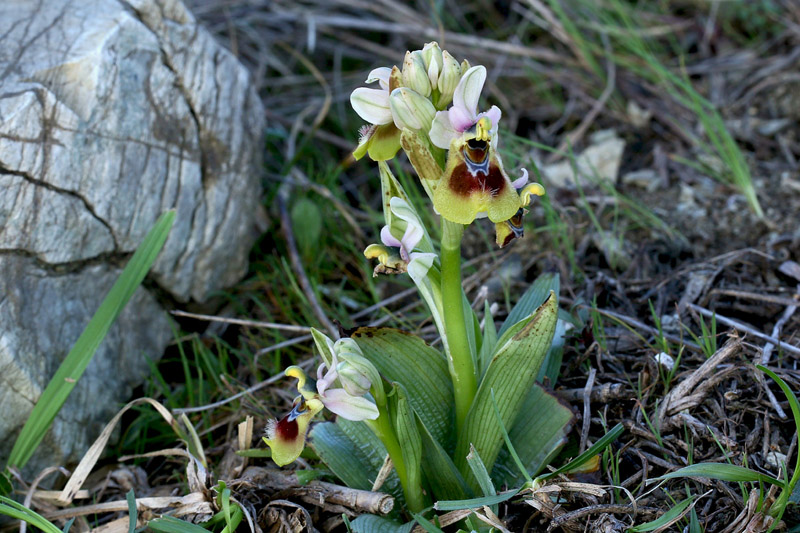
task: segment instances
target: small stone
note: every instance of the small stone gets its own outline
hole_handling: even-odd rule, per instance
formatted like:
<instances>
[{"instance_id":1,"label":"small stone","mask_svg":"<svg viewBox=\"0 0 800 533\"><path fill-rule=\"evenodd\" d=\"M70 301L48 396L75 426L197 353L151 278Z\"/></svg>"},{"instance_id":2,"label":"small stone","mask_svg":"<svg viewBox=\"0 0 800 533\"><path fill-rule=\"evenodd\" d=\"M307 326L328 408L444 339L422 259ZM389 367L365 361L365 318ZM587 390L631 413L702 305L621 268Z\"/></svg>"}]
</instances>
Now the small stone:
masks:
<instances>
[{"instance_id":1,"label":"small stone","mask_svg":"<svg viewBox=\"0 0 800 533\"><path fill-rule=\"evenodd\" d=\"M601 130L590 136L590 145L582 152L575 157L575 164L583 187L601 180L614 185L617 180L622 156L625 146L625 141L613 130ZM546 179L545 185L560 188L565 188L573 185L575 172L570 161L560 161L562 162L544 166L542 171Z\"/></svg>"},{"instance_id":2,"label":"small stone","mask_svg":"<svg viewBox=\"0 0 800 533\"><path fill-rule=\"evenodd\" d=\"M621 179L623 184L638 187L650 192L657 190L660 186L660 178L654 169L643 169L624 174Z\"/></svg>"}]
</instances>

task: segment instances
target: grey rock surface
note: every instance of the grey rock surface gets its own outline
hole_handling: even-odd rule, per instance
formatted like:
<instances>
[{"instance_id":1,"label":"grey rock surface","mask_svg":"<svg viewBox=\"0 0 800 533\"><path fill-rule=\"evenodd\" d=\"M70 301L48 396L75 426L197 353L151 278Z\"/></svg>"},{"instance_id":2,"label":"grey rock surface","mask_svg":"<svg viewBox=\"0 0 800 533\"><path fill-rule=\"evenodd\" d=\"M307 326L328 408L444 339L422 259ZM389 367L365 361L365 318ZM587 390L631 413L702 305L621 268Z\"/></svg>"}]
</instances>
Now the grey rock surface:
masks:
<instances>
[{"instance_id":1,"label":"grey rock surface","mask_svg":"<svg viewBox=\"0 0 800 533\"><path fill-rule=\"evenodd\" d=\"M201 301L238 280L246 271L248 251L253 243L260 197L260 162L264 112L246 71L232 54L217 44L178 0L3 0L0 4L0 412L0 465L44 386L71 347L118 274L125 258L134 251L160 214L173 207L177 212L172 232L151 273L151 281L177 301ZM73 461L146 373L146 357L158 358L170 336L168 319L154 297L141 288L93 360L45 444L37 466Z\"/></svg>"}]
</instances>

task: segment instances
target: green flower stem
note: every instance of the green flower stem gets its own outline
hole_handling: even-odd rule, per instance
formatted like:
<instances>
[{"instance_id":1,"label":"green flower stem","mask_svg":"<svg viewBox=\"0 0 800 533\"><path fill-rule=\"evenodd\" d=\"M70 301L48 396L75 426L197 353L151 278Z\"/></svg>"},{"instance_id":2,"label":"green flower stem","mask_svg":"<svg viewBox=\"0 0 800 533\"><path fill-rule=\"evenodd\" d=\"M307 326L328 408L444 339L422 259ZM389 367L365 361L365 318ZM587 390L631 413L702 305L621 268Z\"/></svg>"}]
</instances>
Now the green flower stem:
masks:
<instances>
[{"instance_id":1,"label":"green flower stem","mask_svg":"<svg viewBox=\"0 0 800 533\"><path fill-rule=\"evenodd\" d=\"M375 420L365 420L365 422L382 442L386 448L390 458L398 475L405 498L408 510L414 513L421 512L424 508L424 504L421 486L410 486L408 478L408 472L404 461L401 448L391 421L387 406L379 408L380 416Z\"/></svg>"},{"instance_id":2,"label":"green flower stem","mask_svg":"<svg viewBox=\"0 0 800 533\"><path fill-rule=\"evenodd\" d=\"M468 413L476 393L477 388L476 373L468 338L463 303L463 294L461 272L461 242L464 226L442 219L441 262L442 267L441 278L442 303L451 377L453 382L455 399L457 431L461 433Z\"/></svg>"}]
</instances>

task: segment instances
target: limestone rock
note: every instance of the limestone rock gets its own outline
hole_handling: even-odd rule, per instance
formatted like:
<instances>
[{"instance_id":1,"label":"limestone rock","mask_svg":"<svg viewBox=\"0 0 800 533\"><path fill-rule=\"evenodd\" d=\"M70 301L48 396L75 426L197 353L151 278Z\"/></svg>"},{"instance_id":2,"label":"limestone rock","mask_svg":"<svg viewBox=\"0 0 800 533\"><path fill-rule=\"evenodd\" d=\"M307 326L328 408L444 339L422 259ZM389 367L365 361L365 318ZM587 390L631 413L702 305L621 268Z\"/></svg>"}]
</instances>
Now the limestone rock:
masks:
<instances>
[{"instance_id":1,"label":"limestone rock","mask_svg":"<svg viewBox=\"0 0 800 533\"><path fill-rule=\"evenodd\" d=\"M179 0L3 0L0 5L0 273L0 440L0 465L41 391L101 301L129 254L134 251L160 214L173 207L177 212L175 225L150 277L158 287L177 301L201 301L238 280L246 270L248 252L254 240L260 193L260 162L264 112L245 68L201 26ZM159 357L170 335L166 316L153 296L140 289L89 367L44 446L52 453L37 465L57 464L74 459L146 373L146 357Z\"/></svg>"}]
</instances>

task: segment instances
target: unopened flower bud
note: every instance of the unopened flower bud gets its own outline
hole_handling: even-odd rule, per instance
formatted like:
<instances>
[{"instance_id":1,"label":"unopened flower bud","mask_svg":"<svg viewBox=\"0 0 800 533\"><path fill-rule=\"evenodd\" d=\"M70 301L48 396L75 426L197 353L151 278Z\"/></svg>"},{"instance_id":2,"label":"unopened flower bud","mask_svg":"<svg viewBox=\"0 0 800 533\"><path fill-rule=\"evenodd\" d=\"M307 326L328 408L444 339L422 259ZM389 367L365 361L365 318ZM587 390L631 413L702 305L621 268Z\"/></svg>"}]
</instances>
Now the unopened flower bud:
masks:
<instances>
[{"instance_id":1,"label":"unopened flower bud","mask_svg":"<svg viewBox=\"0 0 800 533\"><path fill-rule=\"evenodd\" d=\"M431 84L421 50L412 52L407 52L404 61L402 75L403 85L413 90L424 97L428 97L431 92Z\"/></svg>"},{"instance_id":2,"label":"unopened flower bud","mask_svg":"<svg viewBox=\"0 0 800 533\"><path fill-rule=\"evenodd\" d=\"M435 108L428 98L407 87L403 87L394 90L391 94L389 100L391 110L395 125L401 130L405 128L415 131L419 131L423 130L427 132L430 128L436 112Z\"/></svg>"},{"instance_id":3,"label":"unopened flower bud","mask_svg":"<svg viewBox=\"0 0 800 533\"><path fill-rule=\"evenodd\" d=\"M362 396L369 392L371 387L378 405L385 405L385 395L380 375L375 366L366 358L355 340L351 338L343 338L336 341L335 346L339 363L337 370L339 379L345 391L354 396Z\"/></svg>"},{"instance_id":4,"label":"unopened flower bud","mask_svg":"<svg viewBox=\"0 0 800 533\"><path fill-rule=\"evenodd\" d=\"M436 89L443 64L443 53L436 41L425 44L423 48L422 53L423 58L427 71L431 87Z\"/></svg>"},{"instance_id":5,"label":"unopened flower bud","mask_svg":"<svg viewBox=\"0 0 800 533\"><path fill-rule=\"evenodd\" d=\"M459 64L449 52L443 51L442 53L443 65L441 73L439 77L437 86L440 94L436 107L439 109L444 109L449 105L452 100L454 92L461 78L462 71Z\"/></svg>"},{"instance_id":6,"label":"unopened flower bud","mask_svg":"<svg viewBox=\"0 0 800 533\"><path fill-rule=\"evenodd\" d=\"M371 384L369 377L363 373L356 367L346 362L341 362L338 368L338 377L345 391L352 396L363 396L369 391Z\"/></svg>"}]
</instances>

